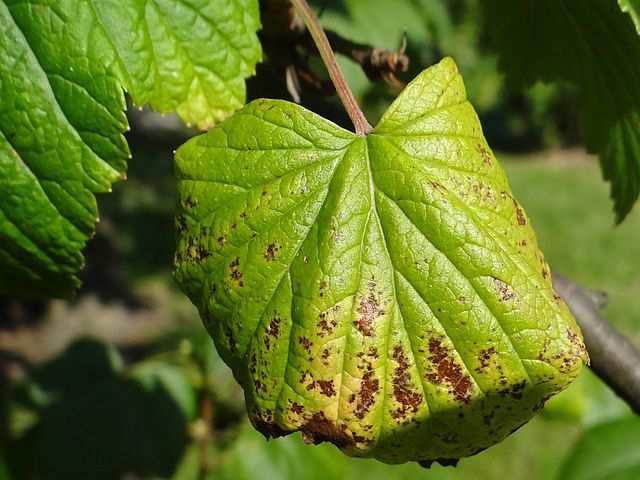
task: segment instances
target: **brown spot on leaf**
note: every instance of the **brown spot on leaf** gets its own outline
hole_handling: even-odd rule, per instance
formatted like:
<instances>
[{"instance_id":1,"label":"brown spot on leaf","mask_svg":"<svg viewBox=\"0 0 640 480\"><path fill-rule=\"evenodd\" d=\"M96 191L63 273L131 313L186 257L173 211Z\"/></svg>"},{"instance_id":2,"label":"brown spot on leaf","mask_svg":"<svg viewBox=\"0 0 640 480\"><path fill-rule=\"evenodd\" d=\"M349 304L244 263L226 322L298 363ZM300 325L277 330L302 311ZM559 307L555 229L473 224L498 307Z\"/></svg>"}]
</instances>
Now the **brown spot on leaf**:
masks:
<instances>
[{"instance_id":1,"label":"brown spot on leaf","mask_svg":"<svg viewBox=\"0 0 640 480\"><path fill-rule=\"evenodd\" d=\"M472 383L469 375L465 374L459 364L455 361L447 347L443 345L441 340L437 338L431 338L429 342L430 361L434 364L434 370L426 374L426 378L434 384L443 385L447 385L450 393L459 401L463 403L468 403L471 397Z\"/></svg>"},{"instance_id":2,"label":"brown spot on leaf","mask_svg":"<svg viewBox=\"0 0 640 480\"><path fill-rule=\"evenodd\" d=\"M266 394L266 387L260 380L256 379L254 382L256 392L264 394L265 392Z\"/></svg>"},{"instance_id":3,"label":"brown spot on leaf","mask_svg":"<svg viewBox=\"0 0 640 480\"><path fill-rule=\"evenodd\" d=\"M376 285L375 280L370 280L368 284L369 293L361 298L357 311L359 315L358 319L354 321L354 324L359 331L365 336L372 336L374 331L374 323L377 318L385 314L384 310L381 306L381 302L375 291Z\"/></svg>"},{"instance_id":4,"label":"brown spot on leaf","mask_svg":"<svg viewBox=\"0 0 640 480\"><path fill-rule=\"evenodd\" d=\"M401 345L396 345L393 350L392 357L397 364L392 381L394 398L401 406L393 411L392 415L396 420L404 417L410 413L416 413L422 401L422 396L411 388L411 379L409 373L409 365L408 360Z\"/></svg>"},{"instance_id":5,"label":"brown spot on leaf","mask_svg":"<svg viewBox=\"0 0 640 480\"><path fill-rule=\"evenodd\" d=\"M446 189L443 185L436 181L432 181L432 179L429 183L434 189L443 192L441 191L446 191Z\"/></svg>"},{"instance_id":6,"label":"brown spot on leaf","mask_svg":"<svg viewBox=\"0 0 640 480\"><path fill-rule=\"evenodd\" d=\"M271 320L267 329L266 334L276 338L279 336L281 319L277 312L274 312L274 316Z\"/></svg>"},{"instance_id":7,"label":"brown spot on leaf","mask_svg":"<svg viewBox=\"0 0 640 480\"><path fill-rule=\"evenodd\" d=\"M178 233L182 233L187 230L186 221L186 217L183 215L177 215L176 218L176 228L178 232Z\"/></svg>"},{"instance_id":8,"label":"brown spot on leaf","mask_svg":"<svg viewBox=\"0 0 640 480\"><path fill-rule=\"evenodd\" d=\"M210 257L212 255L211 254L203 245L199 245L197 249L197 260L202 261Z\"/></svg>"},{"instance_id":9,"label":"brown spot on leaf","mask_svg":"<svg viewBox=\"0 0 640 480\"><path fill-rule=\"evenodd\" d=\"M492 163L491 156L489 152L487 150L482 144L478 144L477 147L478 151L483 159L483 163L486 165L491 165Z\"/></svg>"},{"instance_id":10,"label":"brown spot on leaf","mask_svg":"<svg viewBox=\"0 0 640 480\"><path fill-rule=\"evenodd\" d=\"M513 299L517 296L514 291L510 285L497 278L493 277L494 282L500 296L501 301L505 302Z\"/></svg>"},{"instance_id":11,"label":"brown spot on leaf","mask_svg":"<svg viewBox=\"0 0 640 480\"><path fill-rule=\"evenodd\" d=\"M310 444L318 444L324 442L330 442L340 448L352 446L357 440L346 434L344 428L339 428L334 422L329 420L322 412L316 412L311 418L301 429L305 443Z\"/></svg>"},{"instance_id":12,"label":"brown spot on leaf","mask_svg":"<svg viewBox=\"0 0 640 480\"><path fill-rule=\"evenodd\" d=\"M237 344L232 331L229 327L225 331L226 335L228 339L228 345L230 352L235 352L236 350Z\"/></svg>"},{"instance_id":13,"label":"brown spot on leaf","mask_svg":"<svg viewBox=\"0 0 640 480\"><path fill-rule=\"evenodd\" d=\"M481 350L478 356L478 359L480 363L479 367L476 368L476 371L480 373L484 371L489 367L492 357L497 354L496 348L492 346L488 348Z\"/></svg>"},{"instance_id":14,"label":"brown spot on leaf","mask_svg":"<svg viewBox=\"0 0 640 480\"><path fill-rule=\"evenodd\" d=\"M498 394L503 397L510 396L515 399L519 400L523 398L524 391L527 385L527 381L523 379L523 380L510 386L509 386L498 391Z\"/></svg>"},{"instance_id":15,"label":"brown spot on leaf","mask_svg":"<svg viewBox=\"0 0 640 480\"><path fill-rule=\"evenodd\" d=\"M333 380L317 380L316 383L320 390L323 395L327 397L332 397L334 396L336 392L335 391L334 384Z\"/></svg>"},{"instance_id":16,"label":"brown spot on leaf","mask_svg":"<svg viewBox=\"0 0 640 480\"><path fill-rule=\"evenodd\" d=\"M183 201L183 207L186 208L194 208L196 207L198 202L192 196L188 195Z\"/></svg>"},{"instance_id":17,"label":"brown spot on leaf","mask_svg":"<svg viewBox=\"0 0 640 480\"><path fill-rule=\"evenodd\" d=\"M515 199L512 196L512 201L516 212L516 216L518 225L523 226L527 224L526 218L523 210Z\"/></svg>"},{"instance_id":18,"label":"brown spot on leaf","mask_svg":"<svg viewBox=\"0 0 640 480\"><path fill-rule=\"evenodd\" d=\"M237 257L230 263L231 278L236 281L240 283L243 277L242 273L239 269L240 261L239 257Z\"/></svg>"},{"instance_id":19,"label":"brown spot on leaf","mask_svg":"<svg viewBox=\"0 0 640 480\"><path fill-rule=\"evenodd\" d=\"M280 247L275 243L270 243L267 247L264 254L264 258L269 262L274 260L278 251L279 251Z\"/></svg>"},{"instance_id":20,"label":"brown spot on leaf","mask_svg":"<svg viewBox=\"0 0 640 480\"><path fill-rule=\"evenodd\" d=\"M325 348L322 352L321 356L323 365L328 366L328 361L330 354L330 352L328 348Z\"/></svg>"},{"instance_id":21,"label":"brown spot on leaf","mask_svg":"<svg viewBox=\"0 0 640 480\"><path fill-rule=\"evenodd\" d=\"M305 411L304 407L300 404L295 402L293 402L291 406L291 411L298 415L301 415Z\"/></svg>"},{"instance_id":22,"label":"brown spot on leaf","mask_svg":"<svg viewBox=\"0 0 640 480\"><path fill-rule=\"evenodd\" d=\"M259 415L251 415L251 421L255 428L264 435L267 439L272 438L277 438L285 436L290 433L274 423L272 415L268 409L265 414Z\"/></svg>"},{"instance_id":23,"label":"brown spot on leaf","mask_svg":"<svg viewBox=\"0 0 640 480\"><path fill-rule=\"evenodd\" d=\"M339 306L337 305L327 311L319 313L319 320L317 324L318 328L318 334L322 337L326 336L331 335L337 326L337 322L334 315L333 317L331 314L339 310Z\"/></svg>"},{"instance_id":24,"label":"brown spot on leaf","mask_svg":"<svg viewBox=\"0 0 640 480\"><path fill-rule=\"evenodd\" d=\"M358 419L362 420L369 411L374 402L380 387L380 383L378 379L374 377L374 372L370 365L369 369L363 376L357 397L354 396L353 400L358 399L355 407L354 414Z\"/></svg>"},{"instance_id":25,"label":"brown spot on leaf","mask_svg":"<svg viewBox=\"0 0 640 480\"><path fill-rule=\"evenodd\" d=\"M307 353L310 353L313 343L309 339L304 336L300 336L298 339L300 346L301 344Z\"/></svg>"}]
</instances>

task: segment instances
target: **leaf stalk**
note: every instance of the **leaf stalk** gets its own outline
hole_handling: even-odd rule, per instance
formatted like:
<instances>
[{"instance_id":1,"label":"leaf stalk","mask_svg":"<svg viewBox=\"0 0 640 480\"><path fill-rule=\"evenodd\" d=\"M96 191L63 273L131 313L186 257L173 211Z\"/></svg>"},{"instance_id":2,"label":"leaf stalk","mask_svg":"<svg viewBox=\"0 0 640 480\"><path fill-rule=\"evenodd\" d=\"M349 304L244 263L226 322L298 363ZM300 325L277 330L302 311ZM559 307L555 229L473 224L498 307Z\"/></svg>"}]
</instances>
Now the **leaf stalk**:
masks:
<instances>
[{"instance_id":1,"label":"leaf stalk","mask_svg":"<svg viewBox=\"0 0 640 480\"><path fill-rule=\"evenodd\" d=\"M304 21L307 28L313 40L328 71L330 77L335 87L339 97L353 124L357 135L364 136L372 130L371 126L364 115L346 81L341 69L338 64L334 53L330 43L315 13L306 0L290 0Z\"/></svg>"}]
</instances>

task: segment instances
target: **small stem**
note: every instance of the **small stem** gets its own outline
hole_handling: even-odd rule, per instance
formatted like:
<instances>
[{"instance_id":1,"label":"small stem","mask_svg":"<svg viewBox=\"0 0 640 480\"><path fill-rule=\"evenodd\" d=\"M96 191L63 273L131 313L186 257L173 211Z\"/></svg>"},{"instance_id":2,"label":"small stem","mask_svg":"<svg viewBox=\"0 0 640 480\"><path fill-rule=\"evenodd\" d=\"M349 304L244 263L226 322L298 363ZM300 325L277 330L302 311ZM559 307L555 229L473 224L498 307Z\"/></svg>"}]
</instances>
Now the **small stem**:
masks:
<instances>
[{"instance_id":1,"label":"small stem","mask_svg":"<svg viewBox=\"0 0 640 480\"><path fill-rule=\"evenodd\" d=\"M363 136L370 132L372 128L364 115L351 91L337 62L334 53L326 35L316 15L309 5L306 0L290 0L296 8L303 19L317 47L321 57L328 71L329 75L346 110L353 123L357 135Z\"/></svg>"}]
</instances>

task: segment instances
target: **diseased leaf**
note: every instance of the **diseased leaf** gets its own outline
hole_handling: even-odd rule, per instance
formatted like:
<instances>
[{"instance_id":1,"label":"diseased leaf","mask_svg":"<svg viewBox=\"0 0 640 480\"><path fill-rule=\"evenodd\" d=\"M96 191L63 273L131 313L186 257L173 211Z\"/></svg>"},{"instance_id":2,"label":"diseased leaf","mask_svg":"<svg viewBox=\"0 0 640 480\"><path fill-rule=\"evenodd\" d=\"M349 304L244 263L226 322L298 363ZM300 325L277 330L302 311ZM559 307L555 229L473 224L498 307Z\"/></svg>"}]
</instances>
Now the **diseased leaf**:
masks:
<instances>
[{"instance_id":1,"label":"diseased leaf","mask_svg":"<svg viewBox=\"0 0 640 480\"><path fill-rule=\"evenodd\" d=\"M640 477L640 451L637 447L640 442L640 420L636 417L627 417L608 423L600 424L586 431L583 437L577 444L573 452L566 461L558 476L558 480L634 480Z\"/></svg>"},{"instance_id":2,"label":"diseased leaf","mask_svg":"<svg viewBox=\"0 0 640 480\"><path fill-rule=\"evenodd\" d=\"M621 9L629 14L632 18L635 24L639 34L640 34L640 0L618 0Z\"/></svg>"},{"instance_id":3,"label":"diseased leaf","mask_svg":"<svg viewBox=\"0 0 640 480\"><path fill-rule=\"evenodd\" d=\"M507 74L507 80L518 89L541 80L545 82L558 81L570 82L578 87L582 111L582 120L587 147L590 151L599 155L605 179L611 182L611 192L618 221L622 221L634 205L640 192L640 91L634 87L640 83L640 39L628 15L624 14L614 2L607 0L527 0L516 2L505 2L498 0L483 0L489 31L493 35L495 47L500 54L502 68ZM636 4L635 0L626 4L632 14L631 6Z\"/></svg>"},{"instance_id":4,"label":"diseased leaf","mask_svg":"<svg viewBox=\"0 0 640 480\"><path fill-rule=\"evenodd\" d=\"M95 194L109 191L114 181L124 178L129 151L122 133L128 128L122 86L131 91L136 102L148 102L161 111L177 110L185 120L206 127L232 113L244 103L244 78L251 73L261 53L255 33L258 23L256 0L230 2L214 0L92 1L68 0L2 0L0 10L0 294L69 297L79 284L76 274L83 266L82 248L93 232L98 216Z\"/></svg>"},{"instance_id":5,"label":"diseased leaf","mask_svg":"<svg viewBox=\"0 0 640 480\"><path fill-rule=\"evenodd\" d=\"M330 441L350 455L375 457L386 462L450 460L473 454L499 441L528 420L549 396L563 389L576 376L587 357L579 330L565 304L553 291L548 270L524 211L513 197L504 174L490 150L453 61L448 59L422 73L407 87L368 137L359 137L294 104L273 100L254 101L212 131L185 144L175 156L179 195L175 278L195 303L220 352L244 388L252 424L269 437L300 430L310 442Z\"/></svg>"}]
</instances>

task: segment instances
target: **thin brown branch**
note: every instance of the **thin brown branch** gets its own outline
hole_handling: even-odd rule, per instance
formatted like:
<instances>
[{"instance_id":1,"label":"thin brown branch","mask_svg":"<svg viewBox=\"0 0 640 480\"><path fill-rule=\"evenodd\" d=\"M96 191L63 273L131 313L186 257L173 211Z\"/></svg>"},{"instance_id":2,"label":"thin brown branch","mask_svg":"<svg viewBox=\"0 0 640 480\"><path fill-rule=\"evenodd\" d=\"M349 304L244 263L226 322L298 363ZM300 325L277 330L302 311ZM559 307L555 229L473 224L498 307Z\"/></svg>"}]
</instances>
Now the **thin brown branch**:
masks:
<instances>
[{"instance_id":1,"label":"thin brown branch","mask_svg":"<svg viewBox=\"0 0 640 480\"><path fill-rule=\"evenodd\" d=\"M568 304L582 330L585 343L591 359L591 369L619 396L628 403L635 413L640 414L640 351L624 336L599 313L602 305L602 296L581 287L563 276L554 274L553 280L555 288Z\"/></svg>"},{"instance_id":2,"label":"thin brown branch","mask_svg":"<svg viewBox=\"0 0 640 480\"><path fill-rule=\"evenodd\" d=\"M394 87L399 88L403 87L404 83L397 78L397 73L403 73L407 71L410 63L409 58L405 52L406 42L396 51L384 49L351 41L330 30L325 30L327 36L335 51L361 66L364 72L371 81L377 81L382 80Z\"/></svg>"},{"instance_id":3,"label":"thin brown branch","mask_svg":"<svg viewBox=\"0 0 640 480\"><path fill-rule=\"evenodd\" d=\"M303 19L289 0L263 0L261 4L261 15L263 19L262 41L264 50L270 66L280 73L279 77L285 81L288 92L297 103L303 102L302 86L322 95L336 95L336 89L333 84L318 76L309 65L309 59L320 54L314 40ZM397 76L408 70L410 61L405 52L406 42L396 51L384 49L350 40L333 31L324 29L326 36L334 51L360 66L367 77L374 82L382 80L396 89L401 89L405 85Z\"/></svg>"},{"instance_id":4,"label":"thin brown branch","mask_svg":"<svg viewBox=\"0 0 640 480\"><path fill-rule=\"evenodd\" d=\"M364 115L351 91L337 62L330 43L317 17L312 9L305 0L291 0L298 12L304 20L307 29L312 37L334 85L337 93L354 125L355 130L358 135L365 135L373 129Z\"/></svg>"}]
</instances>

